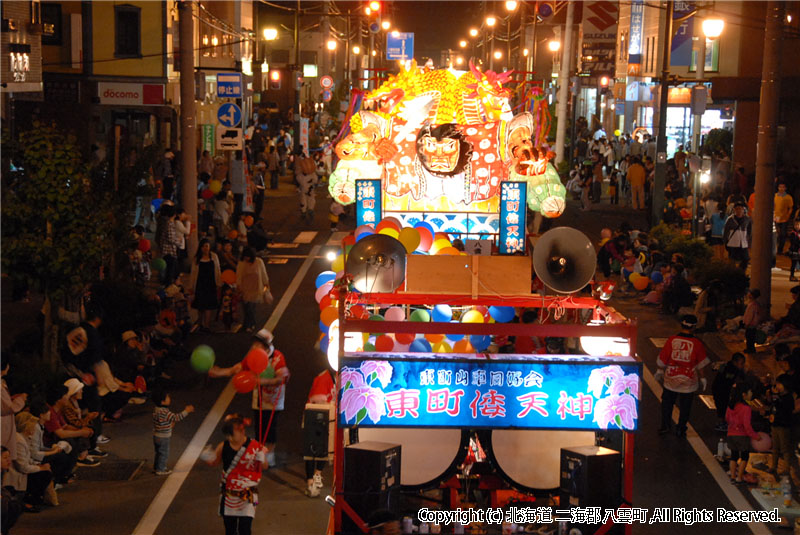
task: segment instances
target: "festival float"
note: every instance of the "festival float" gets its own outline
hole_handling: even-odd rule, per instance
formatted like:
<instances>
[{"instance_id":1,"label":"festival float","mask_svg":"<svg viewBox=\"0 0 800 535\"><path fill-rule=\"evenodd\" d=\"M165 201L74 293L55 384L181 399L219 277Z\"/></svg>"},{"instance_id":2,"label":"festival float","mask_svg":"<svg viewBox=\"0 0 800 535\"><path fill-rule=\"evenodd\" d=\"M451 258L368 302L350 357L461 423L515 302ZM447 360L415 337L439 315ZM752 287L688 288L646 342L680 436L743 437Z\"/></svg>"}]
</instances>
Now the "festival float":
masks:
<instances>
[{"instance_id":1,"label":"festival float","mask_svg":"<svg viewBox=\"0 0 800 535\"><path fill-rule=\"evenodd\" d=\"M508 73L420 69L413 63L361 100L369 107L351 115L350 132L335 148L340 160L330 179L329 192L341 204L356 203L357 230L345 237L331 270L318 275L316 299L320 306L321 348L338 374L334 458L333 533L367 533L365 519L376 509L386 508L416 520L419 509L450 510L507 506L552 507L552 517L517 521L519 525L559 527L571 507L596 506L616 512L632 503L633 433L637 429L642 365L635 355L637 326L605 303L613 287L592 282L595 270L595 248L580 231L562 226L544 233L532 247L526 235L527 210L555 219L563 213L565 191L544 142L549 118L534 98L534 112L511 113ZM584 534L622 532L614 514L590 523L569 525ZM442 526L444 533L484 533L500 529L485 520Z\"/></svg>"}]
</instances>

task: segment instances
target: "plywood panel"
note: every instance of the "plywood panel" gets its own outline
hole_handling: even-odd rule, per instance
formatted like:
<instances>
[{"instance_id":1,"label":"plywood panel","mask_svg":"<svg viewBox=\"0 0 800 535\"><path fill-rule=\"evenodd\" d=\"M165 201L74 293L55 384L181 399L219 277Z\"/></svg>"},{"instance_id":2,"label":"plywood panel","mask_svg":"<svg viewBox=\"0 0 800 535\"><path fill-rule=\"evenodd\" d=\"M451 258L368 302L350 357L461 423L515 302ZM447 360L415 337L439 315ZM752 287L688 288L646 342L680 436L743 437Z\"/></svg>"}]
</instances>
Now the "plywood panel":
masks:
<instances>
[{"instance_id":1,"label":"plywood panel","mask_svg":"<svg viewBox=\"0 0 800 535\"><path fill-rule=\"evenodd\" d=\"M530 257L516 256L440 256L408 255L406 267L406 293L473 295L530 295L531 269ZM477 273L477 278L473 280L473 272Z\"/></svg>"}]
</instances>

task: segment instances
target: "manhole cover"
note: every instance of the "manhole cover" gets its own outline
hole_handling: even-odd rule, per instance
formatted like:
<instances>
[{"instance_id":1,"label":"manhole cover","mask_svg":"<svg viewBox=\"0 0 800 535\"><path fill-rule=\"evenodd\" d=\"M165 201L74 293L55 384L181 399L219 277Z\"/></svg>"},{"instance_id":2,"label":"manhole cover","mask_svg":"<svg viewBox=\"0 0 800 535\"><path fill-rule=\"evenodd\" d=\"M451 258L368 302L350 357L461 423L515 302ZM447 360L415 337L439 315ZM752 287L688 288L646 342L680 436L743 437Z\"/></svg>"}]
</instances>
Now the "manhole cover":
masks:
<instances>
[{"instance_id":1,"label":"manhole cover","mask_svg":"<svg viewBox=\"0 0 800 535\"><path fill-rule=\"evenodd\" d=\"M90 467L77 467L77 471L78 479L92 481L124 481L131 480L143 465L146 462L142 460L127 460L107 461L101 461L100 466Z\"/></svg>"}]
</instances>

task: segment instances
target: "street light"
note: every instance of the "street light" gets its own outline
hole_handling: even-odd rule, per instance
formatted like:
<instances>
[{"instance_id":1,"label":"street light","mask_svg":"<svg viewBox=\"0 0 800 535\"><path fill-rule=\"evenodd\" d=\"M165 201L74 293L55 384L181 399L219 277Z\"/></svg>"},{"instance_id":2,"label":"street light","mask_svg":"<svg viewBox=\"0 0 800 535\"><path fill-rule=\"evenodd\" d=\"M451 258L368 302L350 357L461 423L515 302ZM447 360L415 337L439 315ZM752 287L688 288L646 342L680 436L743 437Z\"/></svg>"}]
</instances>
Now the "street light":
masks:
<instances>
[{"instance_id":1,"label":"street light","mask_svg":"<svg viewBox=\"0 0 800 535\"><path fill-rule=\"evenodd\" d=\"M383 22L382 20L381 26L384 30L388 30L391 28L391 24L390 21L386 20L384 20Z\"/></svg>"},{"instance_id":2,"label":"street light","mask_svg":"<svg viewBox=\"0 0 800 535\"><path fill-rule=\"evenodd\" d=\"M332 39L327 41L327 48L329 51L333 51L336 50L337 46L337 42L334 40Z\"/></svg>"},{"instance_id":3,"label":"street light","mask_svg":"<svg viewBox=\"0 0 800 535\"><path fill-rule=\"evenodd\" d=\"M493 16L488 16L485 20L487 26L492 27L496 24L497 19Z\"/></svg>"},{"instance_id":4,"label":"street light","mask_svg":"<svg viewBox=\"0 0 800 535\"><path fill-rule=\"evenodd\" d=\"M495 59L499 59L498 60L502 58L502 51L498 50L495 50L493 55Z\"/></svg>"},{"instance_id":5,"label":"street light","mask_svg":"<svg viewBox=\"0 0 800 535\"><path fill-rule=\"evenodd\" d=\"M721 34L724 28L724 20L720 19L713 19L705 19L702 23L702 29L704 34L706 38L713 39L718 38Z\"/></svg>"},{"instance_id":6,"label":"street light","mask_svg":"<svg viewBox=\"0 0 800 535\"><path fill-rule=\"evenodd\" d=\"M462 48L466 48L468 44L469 43L465 40L461 40L459 43L459 46Z\"/></svg>"},{"instance_id":7,"label":"street light","mask_svg":"<svg viewBox=\"0 0 800 535\"><path fill-rule=\"evenodd\" d=\"M381 5L379 1L372 1L369 3L369 7L372 11L376 11L376 12L380 10Z\"/></svg>"},{"instance_id":8,"label":"street light","mask_svg":"<svg viewBox=\"0 0 800 535\"><path fill-rule=\"evenodd\" d=\"M359 46L358 45L354 45L352 48L352 53L355 55L359 55L361 51Z\"/></svg>"},{"instance_id":9,"label":"street light","mask_svg":"<svg viewBox=\"0 0 800 535\"><path fill-rule=\"evenodd\" d=\"M469 29L469 33L471 37L475 37L477 36L479 32L478 29L474 28Z\"/></svg>"},{"instance_id":10,"label":"street light","mask_svg":"<svg viewBox=\"0 0 800 535\"><path fill-rule=\"evenodd\" d=\"M560 50L561 45L560 41L554 40L550 40L548 43L548 49L552 52L556 52Z\"/></svg>"},{"instance_id":11,"label":"street light","mask_svg":"<svg viewBox=\"0 0 800 535\"><path fill-rule=\"evenodd\" d=\"M278 30L274 28L264 28L262 34L263 32L264 39L267 41L271 41L276 39L278 34Z\"/></svg>"},{"instance_id":12,"label":"street light","mask_svg":"<svg viewBox=\"0 0 800 535\"><path fill-rule=\"evenodd\" d=\"M518 1L509 0L505 2L505 6L508 11L515 11L518 6Z\"/></svg>"},{"instance_id":13,"label":"street light","mask_svg":"<svg viewBox=\"0 0 800 535\"><path fill-rule=\"evenodd\" d=\"M463 63L463 58L461 56L457 56L456 59L456 65L462 65Z\"/></svg>"}]
</instances>

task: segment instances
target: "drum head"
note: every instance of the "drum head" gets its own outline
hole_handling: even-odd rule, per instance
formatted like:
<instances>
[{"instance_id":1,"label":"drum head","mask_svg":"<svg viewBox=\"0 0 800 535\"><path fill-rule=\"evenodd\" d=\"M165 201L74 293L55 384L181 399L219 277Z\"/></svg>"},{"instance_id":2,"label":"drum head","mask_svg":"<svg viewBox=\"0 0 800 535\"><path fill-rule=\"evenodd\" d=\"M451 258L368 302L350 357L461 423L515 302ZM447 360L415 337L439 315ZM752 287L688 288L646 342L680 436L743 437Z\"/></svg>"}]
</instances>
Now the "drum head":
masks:
<instances>
[{"instance_id":1,"label":"drum head","mask_svg":"<svg viewBox=\"0 0 800 535\"><path fill-rule=\"evenodd\" d=\"M560 448L595 444L595 432L587 431L493 430L491 434L490 446L487 450L487 455L501 476L512 486L528 492L539 490L556 488L560 486Z\"/></svg>"},{"instance_id":2,"label":"drum head","mask_svg":"<svg viewBox=\"0 0 800 535\"><path fill-rule=\"evenodd\" d=\"M383 428L382 428L362 427L358 429L359 441L376 441L401 445L401 485L408 490L418 490L435 487L442 481L451 477L463 460L466 454L469 438L468 432L460 429Z\"/></svg>"}]
</instances>

